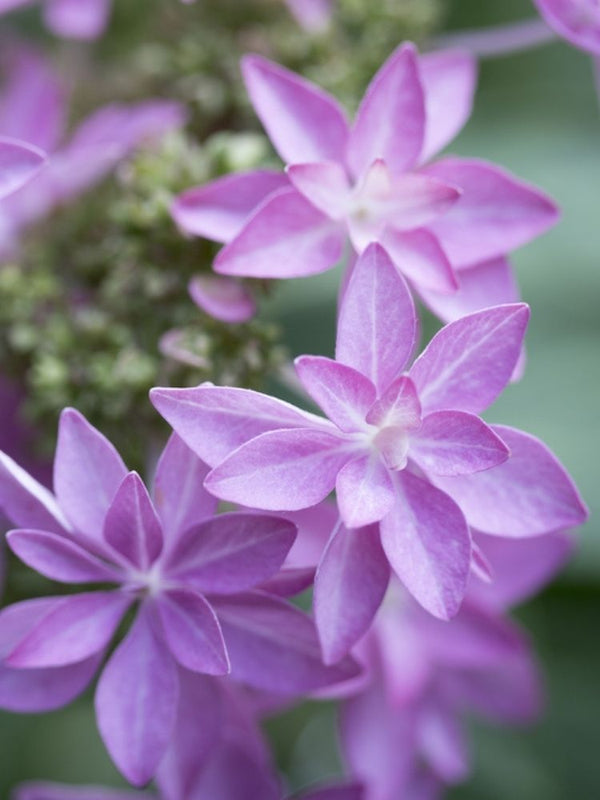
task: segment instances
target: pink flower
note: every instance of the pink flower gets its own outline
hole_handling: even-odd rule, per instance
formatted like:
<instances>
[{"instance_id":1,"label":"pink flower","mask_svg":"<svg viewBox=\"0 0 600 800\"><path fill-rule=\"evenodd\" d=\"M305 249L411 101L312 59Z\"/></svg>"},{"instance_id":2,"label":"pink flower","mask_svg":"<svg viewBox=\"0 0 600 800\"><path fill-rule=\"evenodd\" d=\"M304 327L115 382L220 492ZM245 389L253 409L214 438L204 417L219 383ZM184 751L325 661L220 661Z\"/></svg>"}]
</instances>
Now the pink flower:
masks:
<instances>
[{"instance_id":1,"label":"pink flower","mask_svg":"<svg viewBox=\"0 0 600 800\"><path fill-rule=\"evenodd\" d=\"M260 171L233 175L185 193L174 203L173 216L184 231L227 243L215 261L214 269L224 275L272 278L303 276L327 270L341 259L347 240L358 254L372 241L379 242L418 292L445 295L457 291L461 272L502 256L539 235L557 220L556 207L546 196L497 167L482 161L452 157L426 163L455 136L470 115L475 84L475 62L467 55L452 51L418 57L413 45L404 44L385 62L368 88L351 128L337 102L322 90L289 71L258 56L246 56L241 67L252 104L286 166L287 179L278 172ZM494 280L483 283L485 306L501 303Z\"/></svg>"},{"instance_id":2,"label":"pink flower","mask_svg":"<svg viewBox=\"0 0 600 800\"><path fill-rule=\"evenodd\" d=\"M465 592L472 561L470 526L500 536L529 537L576 525L584 520L587 512L569 476L551 453L536 439L513 429L489 426L478 417L504 389L518 361L529 313L524 304L498 306L469 315L444 327L405 373L417 336L417 320L409 289L384 250L377 244L368 246L353 271L340 309L335 360L304 356L296 360L297 377L328 420L257 392L205 384L193 389L153 389L152 402L183 439L212 468L204 485L220 498L263 510L292 511L318 505L335 487L341 520L319 565L315 589L316 619L327 663L334 663L366 629L384 594L391 567L414 597L431 613L446 620L456 614Z\"/></svg>"},{"instance_id":3,"label":"pink flower","mask_svg":"<svg viewBox=\"0 0 600 800\"><path fill-rule=\"evenodd\" d=\"M99 37L104 31L108 23L111 6L111 0L44 0L44 19L49 29L57 35L69 38L89 40ZM0 15L18 8L32 4L36 0L0 0Z\"/></svg>"}]
</instances>

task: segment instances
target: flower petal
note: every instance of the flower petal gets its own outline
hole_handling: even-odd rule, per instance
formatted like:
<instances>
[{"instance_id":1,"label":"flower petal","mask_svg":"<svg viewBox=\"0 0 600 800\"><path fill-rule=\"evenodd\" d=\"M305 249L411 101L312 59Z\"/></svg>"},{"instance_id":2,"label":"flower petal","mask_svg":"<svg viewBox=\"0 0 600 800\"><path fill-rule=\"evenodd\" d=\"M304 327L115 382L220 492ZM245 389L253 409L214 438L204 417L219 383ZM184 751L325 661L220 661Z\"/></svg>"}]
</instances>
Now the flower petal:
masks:
<instances>
[{"instance_id":1,"label":"flower petal","mask_svg":"<svg viewBox=\"0 0 600 800\"><path fill-rule=\"evenodd\" d=\"M209 275L201 275L192 279L187 287L191 298L196 305L215 319L232 324L244 323L253 317L257 309L256 302L249 289L240 281L223 276Z\"/></svg>"},{"instance_id":2,"label":"flower petal","mask_svg":"<svg viewBox=\"0 0 600 800\"><path fill-rule=\"evenodd\" d=\"M414 384L411 379L403 375L392 383L372 406L367 415L367 422L380 428L395 427L409 430L420 427L421 422L421 410L418 396Z\"/></svg>"},{"instance_id":3,"label":"flower petal","mask_svg":"<svg viewBox=\"0 0 600 800\"><path fill-rule=\"evenodd\" d=\"M206 487L221 499L264 510L298 510L316 504L325 498L334 488L337 473L354 454L357 447L340 436L313 428L282 430L267 432L241 446L210 473L205 483Z\"/></svg>"},{"instance_id":4,"label":"flower petal","mask_svg":"<svg viewBox=\"0 0 600 800\"><path fill-rule=\"evenodd\" d=\"M434 235L425 229L418 229L410 231L397 231L390 227L385 230L380 241L397 268L414 284L419 292L425 289L437 293L441 293L442 298L453 297L458 287L458 279L445 253Z\"/></svg>"},{"instance_id":5,"label":"flower petal","mask_svg":"<svg viewBox=\"0 0 600 800\"><path fill-rule=\"evenodd\" d=\"M268 170L258 170L250 172L236 173L222 177L210 183L187 190L178 196L172 204L171 213L178 227L186 233L225 243L233 239L241 230L249 217L268 195L287 186L288 181L284 173Z\"/></svg>"},{"instance_id":6,"label":"flower petal","mask_svg":"<svg viewBox=\"0 0 600 800\"><path fill-rule=\"evenodd\" d=\"M340 525L328 544L318 569L315 581L314 599L315 619L325 663L332 664L340 660L367 631L383 599L389 580L390 572L388 562L381 546L378 526L374 525L358 529L350 530Z\"/></svg>"},{"instance_id":7,"label":"flower petal","mask_svg":"<svg viewBox=\"0 0 600 800\"><path fill-rule=\"evenodd\" d=\"M126 779L135 786L143 786L153 777L170 740L176 717L179 685L176 666L168 648L155 629L154 611L147 602L140 609L131 630L109 660L99 680L95 698L96 717L101 736L113 760Z\"/></svg>"},{"instance_id":8,"label":"flower petal","mask_svg":"<svg viewBox=\"0 0 600 800\"><path fill-rule=\"evenodd\" d=\"M596 3L587 1L581 2L573 2L573 0L533 0L536 6L546 22L561 36L568 40L574 46L600 56L600 10Z\"/></svg>"},{"instance_id":9,"label":"flower petal","mask_svg":"<svg viewBox=\"0 0 600 800\"><path fill-rule=\"evenodd\" d=\"M355 176L360 178L376 159L382 159L395 177L414 165L422 149L425 129L425 106L423 90L419 76L416 51L413 45L405 44L399 47L380 69L371 82L360 105L348 144L348 162Z\"/></svg>"},{"instance_id":10,"label":"flower petal","mask_svg":"<svg viewBox=\"0 0 600 800\"><path fill-rule=\"evenodd\" d=\"M387 468L378 453L372 453L349 461L338 473L336 483L336 496L341 518L348 528L360 528L381 520L390 510L394 504L395 495L391 477Z\"/></svg>"},{"instance_id":11,"label":"flower petal","mask_svg":"<svg viewBox=\"0 0 600 800\"><path fill-rule=\"evenodd\" d=\"M275 148L285 163L300 163L339 160L345 151L348 134L348 126L344 112L334 99L321 89L298 75L260 56L247 54L242 61L242 72L251 101Z\"/></svg>"},{"instance_id":12,"label":"flower petal","mask_svg":"<svg viewBox=\"0 0 600 800\"><path fill-rule=\"evenodd\" d=\"M0 137L0 200L20 188L26 183L38 172L45 162L45 154L36 147L27 143Z\"/></svg>"},{"instance_id":13,"label":"flower petal","mask_svg":"<svg viewBox=\"0 0 600 800\"><path fill-rule=\"evenodd\" d=\"M391 565L408 590L425 609L435 616L447 620L456 615L464 596L470 571L471 553L470 533L461 511L451 498L428 483L404 470L397 478L400 495L394 509L380 522L382 545Z\"/></svg>"},{"instance_id":14,"label":"flower petal","mask_svg":"<svg viewBox=\"0 0 600 800\"><path fill-rule=\"evenodd\" d=\"M8 456L0 451L0 507L8 519L19 526L43 529L57 533L65 533L69 528L69 523L65 519L53 495L41 484L32 477Z\"/></svg>"},{"instance_id":15,"label":"flower petal","mask_svg":"<svg viewBox=\"0 0 600 800\"><path fill-rule=\"evenodd\" d=\"M311 204L293 187L270 194L249 219L236 237L220 251L213 265L215 271L222 274L261 278L281 278L302 277L322 272L334 266L341 259L345 234L339 223L331 220Z\"/></svg>"},{"instance_id":16,"label":"flower petal","mask_svg":"<svg viewBox=\"0 0 600 800\"><path fill-rule=\"evenodd\" d=\"M86 40L94 39L100 36L107 26L111 8L111 0L49 0L44 5L44 15L47 26L57 35L75 39Z\"/></svg>"},{"instance_id":17,"label":"flower petal","mask_svg":"<svg viewBox=\"0 0 600 800\"><path fill-rule=\"evenodd\" d=\"M409 371L409 375L416 385L424 412L453 409L476 413L483 411L494 401L507 384L520 356L525 331L529 317L529 308L524 304L512 304L495 307L474 313L449 324L436 334Z\"/></svg>"},{"instance_id":18,"label":"flower petal","mask_svg":"<svg viewBox=\"0 0 600 800\"><path fill-rule=\"evenodd\" d=\"M294 187L313 205L327 216L333 219L342 219L347 213L351 196L351 188L348 176L342 164L330 161L328 162L293 164L286 168L287 175Z\"/></svg>"},{"instance_id":19,"label":"flower petal","mask_svg":"<svg viewBox=\"0 0 600 800\"><path fill-rule=\"evenodd\" d=\"M403 369L413 349L417 336L417 319L410 291L383 248L372 243L358 259L348 283L339 314L336 347L336 360L353 368L371 380L379 392L384 391Z\"/></svg>"},{"instance_id":20,"label":"flower petal","mask_svg":"<svg viewBox=\"0 0 600 800\"><path fill-rule=\"evenodd\" d=\"M147 490L137 473L131 471L122 482L114 497L105 519L104 530L104 537L108 544L134 566L144 570L154 563L162 551L163 543L162 527Z\"/></svg>"}]
</instances>

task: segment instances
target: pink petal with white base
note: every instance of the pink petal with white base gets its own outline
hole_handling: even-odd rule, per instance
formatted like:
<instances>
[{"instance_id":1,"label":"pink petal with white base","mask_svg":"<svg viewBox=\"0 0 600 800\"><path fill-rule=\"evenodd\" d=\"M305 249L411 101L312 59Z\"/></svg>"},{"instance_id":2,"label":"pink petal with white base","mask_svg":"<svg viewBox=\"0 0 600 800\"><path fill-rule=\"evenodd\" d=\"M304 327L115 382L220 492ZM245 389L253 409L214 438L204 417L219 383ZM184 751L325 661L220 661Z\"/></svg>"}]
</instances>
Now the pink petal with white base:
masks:
<instances>
[{"instance_id":1,"label":"pink petal with white base","mask_svg":"<svg viewBox=\"0 0 600 800\"><path fill-rule=\"evenodd\" d=\"M226 277L209 275L204 275L193 278L190 282L188 288L191 298L198 307L214 318L230 324L239 324L247 321L253 317L256 312L256 303L249 289L240 282Z\"/></svg>"},{"instance_id":2,"label":"pink petal with white base","mask_svg":"<svg viewBox=\"0 0 600 800\"><path fill-rule=\"evenodd\" d=\"M440 293L443 298L453 297L459 284L455 273L445 253L434 235L425 229L420 229L409 231L397 231L388 226L379 241L386 250L396 266L416 287L420 294L424 290Z\"/></svg>"},{"instance_id":3,"label":"pink petal with white base","mask_svg":"<svg viewBox=\"0 0 600 800\"><path fill-rule=\"evenodd\" d=\"M410 369L409 374L416 385L424 412L453 409L476 413L483 411L495 400L508 383L519 358L529 317L529 308L523 303L495 307L469 315L449 324L436 334Z\"/></svg>"},{"instance_id":4,"label":"pink petal with white base","mask_svg":"<svg viewBox=\"0 0 600 800\"><path fill-rule=\"evenodd\" d=\"M131 472L122 482L107 513L104 526L104 537L107 543L132 565L142 570L147 570L160 555L163 545L162 527L146 488L137 473Z\"/></svg>"},{"instance_id":5,"label":"pink petal with white base","mask_svg":"<svg viewBox=\"0 0 600 800\"><path fill-rule=\"evenodd\" d=\"M379 392L384 391L403 369L412 352L417 336L417 319L411 295L405 282L382 247L372 243L356 262L342 302L338 322L336 349L336 360L353 368L370 379Z\"/></svg>"},{"instance_id":6,"label":"pink petal with white base","mask_svg":"<svg viewBox=\"0 0 600 800\"><path fill-rule=\"evenodd\" d=\"M36 147L20 141L0 138L0 199L11 194L30 180L40 169L45 161L45 154Z\"/></svg>"},{"instance_id":7,"label":"pink petal with white base","mask_svg":"<svg viewBox=\"0 0 600 800\"><path fill-rule=\"evenodd\" d=\"M171 213L178 226L186 233L204 237L220 242L228 242L239 233L250 216L268 195L283 188L289 184L287 178L279 172L267 170L231 174L218 179L208 184L190 189L179 195L172 204Z\"/></svg>"},{"instance_id":8,"label":"pink petal with white base","mask_svg":"<svg viewBox=\"0 0 600 800\"><path fill-rule=\"evenodd\" d=\"M556 224L559 214L557 207L551 199L534 187L517 179L505 170L486 162L456 158L446 158L424 168L424 173L460 188L462 194L455 206L431 225L431 230L436 235L454 267L462 268L503 255L529 242Z\"/></svg>"},{"instance_id":9,"label":"pink petal with white base","mask_svg":"<svg viewBox=\"0 0 600 800\"><path fill-rule=\"evenodd\" d=\"M288 167L286 171L291 182L300 193L313 205L329 217L333 219L342 219L348 211L351 198L351 189L349 179L343 166L338 162L330 162L303 164L294 164Z\"/></svg>"},{"instance_id":10,"label":"pink petal with white base","mask_svg":"<svg viewBox=\"0 0 600 800\"><path fill-rule=\"evenodd\" d=\"M316 208L294 189L284 189L269 196L251 217L235 239L221 250L214 263L215 271L222 274L261 278L286 278L307 276L325 271L336 264L341 259L345 235L343 227L331 220Z\"/></svg>"},{"instance_id":11,"label":"pink petal with white base","mask_svg":"<svg viewBox=\"0 0 600 800\"><path fill-rule=\"evenodd\" d=\"M37 528L62 534L70 528L59 507L54 496L41 484L32 477L8 456L0 451L0 507L9 520L18 526Z\"/></svg>"},{"instance_id":12,"label":"pink petal with white base","mask_svg":"<svg viewBox=\"0 0 600 800\"><path fill-rule=\"evenodd\" d=\"M330 664L340 660L367 631L383 599L389 581L390 569L381 545L378 526L350 530L340 526L329 542L319 566L315 581L314 599L315 617L325 663Z\"/></svg>"},{"instance_id":13,"label":"pink petal with white base","mask_svg":"<svg viewBox=\"0 0 600 800\"><path fill-rule=\"evenodd\" d=\"M470 569L471 553L470 533L461 511L451 498L425 481L403 470L396 478L400 495L393 509L380 523L382 544L391 565L408 590L425 609L435 616L446 620L451 619L458 611L465 593Z\"/></svg>"},{"instance_id":14,"label":"pink petal with white base","mask_svg":"<svg viewBox=\"0 0 600 800\"><path fill-rule=\"evenodd\" d=\"M387 468L378 453L361 456L347 463L338 474L336 482L336 496L341 518L348 528L359 528L381 520L390 510L394 504L395 495L393 485Z\"/></svg>"},{"instance_id":15,"label":"pink petal with white base","mask_svg":"<svg viewBox=\"0 0 600 800\"><path fill-rule=\"evenodd\" d=\"M395 178L415 164L422 149L425 129L425 104L423 90L419 77L416 51L413 45L405 44L396 50L373 78L361 103L351 133L348 148L348 162L355 176L361 177L375 160L382 159Z\"/></svg>"},{"instance_id":16,"label":"pink petal with white base","mask_svg":"<svg viewBox=\"0 0 600 800\"><path fill-rule=\"evenodd\" d=\"M453 476L469 474L489 469L505 462L509 457L509 449L497 434L477 416L462 411L438 411L425 417L420 428L410 438L410 455L425 472L437 475Z\"/></svg>"},{"instance_id":17,"label":"pink petal with white base","mask_svg":"<svg viewBox=\"0 0 600 800\"><path fill-rule=\"evenodd\" d=\"M345 151L348 134L348 128L345 113L333 98L318 87L290 71L260 56L248 55L242 61L242 73L254 108L277 151L285 163L306 163L341 159Z\"/></svg>"},{"instance_id":18,"label":"pink petal with white base","mask_svg":"<svg viewBox=\"0 0 600 800\"><path fill-rule=\"evenodd\" d=\"M467 53L449 50L441 52L426 54L419 58L419 72L424 91L426 115L425 139L420 158L421 162L427 161L444 147L459 133L471 114L477 78L477 64L475 59Z\"/></svg>"},{"instance_id":19,"label":"pink petal with white base","mask_svg":"<svg viewBox=\"0 0 600 800\"><path fill-rule=\"evenodd\" d=\"M113 760L126 779L135 786L143 786L153 777L166 750L175 724L178 698L178 679L176 665L163 639L157 634L158 622L153 616L155 609L145 604L140 610L131 630L111 657L102 674L96 691L95 704L97 721L101 736Z\"/></svg>"},{"instance_id":20,"label":"pink petal with white base","mask_svg":"<svg viewBox=\"0 0 600 800\"><path fill-rule=\"evenodd\" d=\"M295 360L296 371L306 391L332 421L343 431L354 431L364 429L366 414L376 398L375 388L371 381L353 368L324 357L316 356L302 356Z\"/></svg>"},{"instance_id":21,"label":"pink petal with white base","mask_svg":"<svg viewBox=\"0 0 600 800\"><path fill-rule=\"evenodd\" d=\"M506 537L524 537L541 535L582 524L587 519L587 510L566 470L546 446L536 438L520 431L503 426L492 427L510 449L511 457L503 464L488 472L452 478L435 478L435 483L454 498L464 512L469 524L485 533Z\"/></svg>"},{"instance_id":22,"label":"pink petal with white base","mask_svg":"<svg viewBox=\"0 0 600 800\"><path fill-rule=\"evenodd\" d=\"M340 436L306 427L305 429L270 431L259 436L239 448L209 474L205 484L208 489L222 499L250 507L276 511L283 510L297 510L315 505L326 497L334 489L337 473L357 452L357 446Z\"/></svg>"}]
</instances>

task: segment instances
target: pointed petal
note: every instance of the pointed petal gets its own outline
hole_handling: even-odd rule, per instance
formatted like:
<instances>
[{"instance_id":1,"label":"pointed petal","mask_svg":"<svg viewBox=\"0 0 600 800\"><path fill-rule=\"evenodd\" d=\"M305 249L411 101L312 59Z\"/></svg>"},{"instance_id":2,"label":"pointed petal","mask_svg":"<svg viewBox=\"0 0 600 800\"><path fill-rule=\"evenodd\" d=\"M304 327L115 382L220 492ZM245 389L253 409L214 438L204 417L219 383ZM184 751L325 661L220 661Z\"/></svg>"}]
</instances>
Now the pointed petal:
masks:
<instances>
[{"instance_id":1,"label":"pointed petal","mask_svg":"<svg viewBox=\"0 0 600 800\"><path fill-rule=\"evenodd\" d=\"M375 160L382 159L395 177L414 165L422 149L425 129L425 106L423 90L418 73L417 56L414 46L405 43L395 51L373 78L361 103L351 133L348 148L348 162L355 176L361 176Z\"/></svg>"},{"instance_id":2,"label":"pointed petal","mask_svg":"<svg viewBox=\"0 0 600 800\"><path fill-rule=\"evenodd\" d=\"M241 230L249 217L268 195L283 188L289 184L284 173L271 170L258 170L253 172L236 173L220 178L208 184L187 190L178 196L172 204L171 213L178 227L186 233L225 243L232 240Z\"/></svg>"},{"instance_id":3,"label":"pointed petal","mask_svg":"<svg viewBox=\"0 0 600 800\"><path fill-rule=\"evenodd\" d=\"M196 305L215 319L232 324L247 322L257 311L256 302L249 289L240 281L222 276L210 275L204 275L193 278L190 282L188 288L191 298Z\"/></svg>"},{"instance_id":4,"label":"pointed petal","mask_svg":"<svg viewBox=\"0 0 600 800\"><path fill-rule=\"evenodd\" d=\"M402 376L393 382L373 405L367 415L367 422L380 428L391 427L396 427L408 430L420 427L421 421L421 412L419 400L414 383L406 376Z\"/></svg>"},{"instance_id":5,"label":"pointed petal","mask_svg":"<svg viewBox=\"0 0 600 800\"><path fill-rule=\"evenodd\" d=\"M1 137L0 142L0 199L11 194L30 180L42 167L46 158L44 153L35 146L22 142Z\"/></svg>"},{"instance_id":6,"label":"pointed petal","mask_svg":"<svg viewBox=\"0 0 600 800\"><path fill-rule=\"evenodd\" d=\"M313 623L308 616L281 599L258 593L249 593L234 597L213 599L213 604L219 618L232 666L232 678L258 688L277 693L292 693L303 692L353 677L357 671L353 661L347 659L329 668L322 663L320 646Z\"/></svg>"},{"instance_id":7,"label":"pointed petal","mask_svg":"<svg viewBox=\"0 0 600 800\"><path fill-rule=\"evenodd\" d=\"M205 483L206 487L221 499L264 510L299 510L316 504L325 498L334 488L337 473L355 453L357 446L340 436L313 428L272 431L263 434L238 448L214 470L210 473Z\"/></svg>"},{"instance_id":8,"label":"pointed petal","mask_svg":"<svg viewBox=\"0 0 600 800\"><path fill-rule=\"evenodd\" d=\"M230 453L241 445L265 432L280 429L303 428L313 425L329 425L323 419L303 411L288 403L255 391L234 387L216 387L210 384L204 384L195 388L187 389L155 388L150 393L151 402L191 450L212 467L224 460Z\"/></svg>"},{"instance_id":9,"label":"pointed petal","mask_svg":"<svg viewBox=\"0 0 600 800\"><path fill-rule=\"evenodd\" d=\"M353 431L365 429L365 416L376 399L375 387L370 380L352 368L328 358L317 356L301 356L294 361L297 374L305 389L328 417L343 431Z\"/></svg>"},{"instance_id":10,"label":"pointed petal","mask_svg":"<svg viewBox=\"0 0 600 800\"><path fill-rule=\"evenodd\" d=\"M426 54L419 58L419 72L424 91L426 115L425 138L420 161L425 162L447 145L460 131L471 114L477 78L477 64L475 59L467 53L454 50Z\"/></svg>"},{"instance_id":11,"label":"pointed petal","mask_svg":"<svg viewBox=\"0 0 600 800\"><path fill-rule=\"evenodd\" d=\"M131 564L143 570L147 569L160 555L163 545L163 537L161 525L147 490L137 473L131 472L122 481L107 512L104 525L104 537L107 543Z\"/></svg>"},{"instance_id":12,"label":"pointed petal","mask_svg":"<svg viewBox=\"0 0 600 800\"><path fill-rule=\"evenodd\" d=\"M475 413L481 412L494 401L507 384L520 356L525 331L529 317L529 308L523 303L495 307L472 314L449 324L436 334L419 358L415 361L409 373L417 388L423 410L428 412L447 409L455 409Z\"/></svg>"},{"instance_id":13,"label":"pointed petal","mask_svg":"<svg viewBox=\"0 0 600 800\"><path fill-rule=\"evenodd\" d=\"M292 72L257 55L248 55L242 59L242 72L251 101L275 148L285 163L298 163L340 160L345 152L348 133L348 126L344 112L334 99L320 88Z\"/></svg>"},{"instance_id":14,"label":"pointed petal","mask_svg":"<svg viewBox=\"0 0 600 800\"><path fill-rule=\"evenodd\" d=\"M33 668L58 667L82 661L99 652L108 644L125 612L132 601L132 597L116 592L92 592L69 596L61 599L21 640L4 661L8 667Z\"/></svg>"},{"instance_id":15,"label":"pointed petal","mask_svg":"<svg viewBox=\"0 0 600 800\"><path fill-rule=\"evenodd\" d=\"M371 380L379 392L384 391L393 380L399 376L412 352L417 336L417 318L409 289L384 250L378 245L374 244L369 246L356 263L342 302L338 322L336 349L336 360L353 368Z\"/></svg>"},{"instance_id":16,"label":"pointed petal","mask_svg":"<svg viewBox=\"0 0 600 800\"><path fill-rule=\"evenodd\" d=\"M497 434L477 416L462 411L438 411L425 417L419 430L412 434L410 442L410 455L425 472L437 475L451 476L469 474L493 468L509 459L509 449Z\"/></svg>"},{"instance_id":17,"label":"pointed petal","mask_svg":"<svg viewBox=\"0 0 600 800\"><path fill-rule=\"evenodd\" d=\"M76 530L95 541L101 540L105 516L119 486L127 474L127 470L121 458L111 443L78 412L74 409L66 409L61 413L54 467L54 488L59 505Z\"/></svg>"},{"instance_id":18,"label":"pointed petal","mask_svg":"<svg viewBox=\"0 0 600 800\"><path fill-rule=\"evenodd\" d=\"M57 35L75 39L88 40L94 39L100 36L107 26L111 8L111 0L50 0L44 6L44 13L46 24Z\"/></svg>"},{"instance_id":19,"label":"pointed petal","mask_svg":"<svg viewBox=\"0 0 600 800\"><path fill-rule=\"evenodd\" d=\"M248 589L270 578L280 569L296 537L296 526L288 520L273 516L240 512L231 512L218 515L190 529L181 539L177 548L173 551L168 569L170 575L190 585L196 590L206 594L229 594Z\"/></svg>"},{"instance_id":20,"label":"pointed petal","mask_svg":"<svg viewBox=\"0 0 600 800\"><path fill-rule=\"evenodd\" d=\"M385 248L396 267L407 278L416 285L418 291L426 289L436 293L441 293L442 298L453 297L458 287L458 279L447 257L434 235L424 229L420 229L409 231L398 231L387 227L381 240L381 244Z\"/></svg>"},{"instance_id":21,"label":"pointed petal","mask_svg":"<svg viewBox=\"0 0 600 800\"><path fill-rule=\"evenodd\" d=\"M259 590L266 593L283 597L292 597L304 591L313 585L315 576L315 569L312 567L285 568L281 570L273 577L257 586Z\"/></svg>"},{"instance_id":22,"label":"pointed petal","mask_svg":"<svg viewBox=\"0 0 600 800\"><path fill-rule=\"evenodd\" d=\"M122 576L121 572L88 552L76 543L63 536L44 531L34 530L14 530L7 533L7 541L10 548L21 560L33 569L50 579L66 583L107 582L119 582Z\"/></svg>"},{"instance_id":23,"label":"pointed petal","mask_svg":"<svg viewBox=\"0 0 600 800\"><path fill-rule=\"evenodd\" d=\"M342 163L331 162L292 164L285 170L292 184L310 203L329 217L333 219L342 219L347 213L351 196L351 189L349 179Z\"/></svg>"},{"instance_id":24,"label":"pointed petal","mask_svg":"<svg viewBox=\"0 0 600 800\"><path fill-rule=\"evenodd\" d=\"M181 666L191 671L215 675L226 675L230 670L229 663L219 623L211 606L201 595L195 592L178 590L164 593L157 603L157 611L162 622L165 639L173 656Z\"/></svg>"},{"instance_id":25,"label":"pointed petal","mask_svg":"<svg viewBox=\"0 0 600 800\"><path fill-rule=\"evenodd\" d=\"M95 704L98 725L103 741L116 765L129 782L136 786L143 786L153 777L170 740L176 717L178 694L178 678L175 663L165 643L155 630L154 610L146 603L140 609L131 630L111 657L102 674L96 691Z\"/></svg>"},{"instance_id":26,"label":"pointed petal","mask_svg":"<svg viewBox=\"0 0 600 800\"><path fill-rule=\"evenodd\" d=\"M63 533L69 529L69 524L65 519L53 495L41 484L32 477L8 456L0 451L0 507L8 519L19 526L43 529L57 533Z\"/></svg>"},{"instance_id":27,"label":"pointed petal","mask_svg":"<svg viewBox=\"0 0 600 800\"><path fill-rule=\"evenodd\" d=\"M294 188L280 190L270 195L249 219L236 237L220 251L213 265L215 271L222 274L261 278L281 278L302 277L322 272L334 266L341 259L345 233L338 222L333 221L312 205Z\"/></svg>"},{"instance_id":28,"label":"pointed petal","mask_svg":"<svg viewBox=\"0 0 600 800\"><path fill-rule=\"evenodd\" d=\"M378 453L372 453L350 461L339 471L336 482L336 496L341 518L348 528L359 528L380 521L392 508L395 496L392 480Z\"/></svg>"},{"instance_id":29,"label":"pointed petal","mask_svg":"<svg viewBox=\"0 0 600 800\"><path fill-rule=\"evenodd\" d=\"M315 580L314 601L315 619L325 663L332 664L340 660L367 631L383 599L389 581L390 569L380 542L378 525L351 530L340 526L329 542L319 566Z\"/></svg>"},{"instance_id":30,"label":"pointed petal","mask_svg":"<svg viewBox=\"0 0 600 800\"><path fill-rule=\"evenodd\" d=\"M556 224L559 214L557 207L548 196L496 166L482 161L453 158L445 158L425 168L424 173L458 187L463 193L454 207L432 224L431 228L455 268L465 267L503 255L527 243Z\"/></svg>"},{"instance_id":31,"label":"pointed petal","mask_svg":"<svg viewBox=\"0 0 600 800\"><path fill-rule=\"evenodd\" d=\"M452 478L435 478L435 482L460 505L470 525L484 532L505 537L520 537L535 536L573 527L583 523L587 517L587 510L571 478L555 456L540 440L523 432L504 426L492 427L510 449L511 456L505 463L488 472Z\"/></svg>"},{"instance_id":32,"label":"pointed petal","mask_svg":"<svg viewBox=\"0 0 600 800\"><path fill-rule=\"evenodd\" d=\"M398 475L398 490L400 494L394 509L380 522L382 544L391 565L408 590L425 609L435 616L446 620L451 618L457 613L464 596L470 569L471 547L469 530L460 509L450 498L425 481L405 471Z\"/></svg>"}]
</instances>

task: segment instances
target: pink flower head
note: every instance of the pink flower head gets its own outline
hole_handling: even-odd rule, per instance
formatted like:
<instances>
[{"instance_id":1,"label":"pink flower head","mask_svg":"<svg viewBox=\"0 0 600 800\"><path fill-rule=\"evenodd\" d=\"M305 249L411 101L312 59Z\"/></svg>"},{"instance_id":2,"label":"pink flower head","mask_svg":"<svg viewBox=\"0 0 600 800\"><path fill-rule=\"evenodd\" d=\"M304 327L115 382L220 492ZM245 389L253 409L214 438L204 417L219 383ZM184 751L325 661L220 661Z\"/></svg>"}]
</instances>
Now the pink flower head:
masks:
<instances>
[{"instance_id":1,"label":"pink flower head","mask_svg":"<svg viewBox=\"0 0 600 800\"><path fill-rule=\"evenodd\" d=\"M49 29L57 35L68 38L88 40L98 38L104 31L108 23L111 6L111 0L44 0L43 5L44 19ZM0 0L0 15L18 8L32 4L35 0Z\"/></svg>"},{"instance_id":2,"label":"pink flower head","mask_svg":"<svg viewBox=\"0 0 600 800\"><path fill-rule=\"evenodd\" d=\"M227 243L215 260L214 269L223 275L273 278L305 276L327 270L340 260L347 240L360 255L370 242L380 242L417 291L445 295L457 291L461 271L502 256L539 235L557 220L556 207L546 196L493 165L479 160L450 157L426 163L454 137L470 115L475 84L475 62L470 56L454 51L418 56L413 45L405 44L395 51L371 81L352 127L335 99L302 78L259 56L246 56L241 66L250 98L274 146L286 164L287 179L281 173L261 171L232 175L185 193L174 203L173 216L184 231ZM486 282L485 307L505 301L496 295L495 282Z\"/></svg>"},{"instance_id":3,"label":"pink flower head","mask_svg":"<svg viewBox=\"0 0 600 800\"><path fill-rule=\"evenodd\" d=\"M84 120L65 143L61 144L67 107L64 92L60 81L48 63L32 49L20 47L9 50L6 64L8 79L0 94L0 134L24 140L50 154L47 163L27 185L0 202L0 251L10 251L24 228L49 214L54 208L69 202L108 175L121 160L140 144L182 124L184 117L182 109L176 102L150 100L133 105L112 104L99 109Z\"/></svg>"},{"instance_id":4,"label":"pink flower head","mask_svg":"<svg viewBox=\"0 0 600 800\"><path fill-rule=\"evenodd\" d=\"M564 563L571 550L570 538L560 533L517 542L476 536L495 574L493 583L484 583L473 575L469 593L457 617L445 624L425 614L397 584L392 585L370 633L357 648L369 670L369 683L343 703L341 713L342 748L352 772L365 786L365 800L395 800L401 796L417 800L441 797L444 786L465 780L470 768L469 748L462 722L466 712L473 712L495 723L528 724L537 716L542 703L540 679L526 635L505 616L507 606L526 598L548 581Z\"/></svg>"},{"instance_id":5,"label":"pink flower head","mask_svg":"<svg viewBox=\"0 0 600 800\"><path fill-rule=\"evenodd\" d=\"M383 249L375 243L360 257L348 284L339 315L335 360L304 356L295 361L299 380L328 420L257 392L206 384L194 389L153 389L151 401L189 446L213 468L204 483L219 498L266 510L297 510L319 504L335 487L341 520L320 563L315 592L316 616L326 661L335 662L367 627L383 596L389 575L388 562L413 596L431 613L446 620L456 613L464 596L472 558L470 526L501 536L529 537L580 524L587 512L569 476L549 451L536 439L513 429L487 426L478 415L496 399L510 378L519 357L529 313L524 304L498 306L472 314L444 327L405 373L417 335L417 317L408 287Z\"/></svg>"},{"instance_id":6,"label":"pink flower head","mask_svg":"<svg viewBox=\"0 0 600 800\"><path fill-rule=\"evenodd\" d=\"M550 27L576 47L600 57L600 0L534 0L538 10Z\"/></svg>"},{"instance_id":7,"label":"pink flower head","mask_svg":"<svg viewBox=\"0 0 600 800\"><path fill-rule=\"evenodd\" d=\"M104 667L96 692L96 711L100 733L115 763L133 785L143 785L153 776L174 732L181 669L209 675L231 674L234 679L275 692L293 694L338 680L356 671L351 660L334 669L324 667L312 621L269 589L269 579L279 570L297 533L293 523L275 516L236 512L213 516L217 500L201 489L207 469L175 435L168 443L157 466L152 499L137 474L128 471L113 446L77 412L67 408L61 417L54 469L54 495L40 485L8 457L0 453L0 508L20 528L7 534L9 547L27 564L50 579L70 584L112 584L115 588L64 596L26 600L0 612L0 707L20 711L37 711L62 706L83 690L96 671L126 611L138 605L133 625Z\"/></svg>"}]
</instances>

